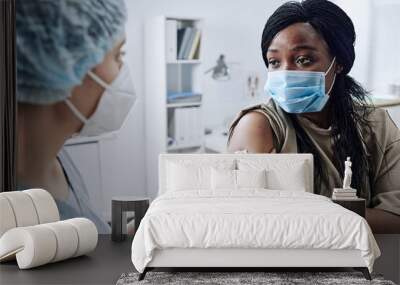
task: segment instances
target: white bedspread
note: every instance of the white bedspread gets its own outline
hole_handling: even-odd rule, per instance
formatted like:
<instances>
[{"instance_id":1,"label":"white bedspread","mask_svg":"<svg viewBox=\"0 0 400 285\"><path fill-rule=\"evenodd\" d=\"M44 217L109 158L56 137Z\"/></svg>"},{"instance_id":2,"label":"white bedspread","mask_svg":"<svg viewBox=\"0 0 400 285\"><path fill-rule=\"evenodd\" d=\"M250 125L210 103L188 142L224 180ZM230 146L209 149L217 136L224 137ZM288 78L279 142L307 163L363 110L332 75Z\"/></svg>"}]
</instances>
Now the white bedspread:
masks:
<instances>
[{"instance_id":1,"label":"white bedspread","mask_svg":"<svg viewBox=\"0 0 400 285\"><path fill-rule=\"evenodd\" d=\"M296 191L288 191L249 189L245 190L213 193L205 191L186 191L165 193L154 200L139 227L133 241L132 248L132 261L136 269L141 273L152 258L154 249L175 248L276 248L327 249L359 249L366 265L372 273L373 262L381 254L366 219L334 203L326 197L309 193Z\"/></svg>"}]
</instances>

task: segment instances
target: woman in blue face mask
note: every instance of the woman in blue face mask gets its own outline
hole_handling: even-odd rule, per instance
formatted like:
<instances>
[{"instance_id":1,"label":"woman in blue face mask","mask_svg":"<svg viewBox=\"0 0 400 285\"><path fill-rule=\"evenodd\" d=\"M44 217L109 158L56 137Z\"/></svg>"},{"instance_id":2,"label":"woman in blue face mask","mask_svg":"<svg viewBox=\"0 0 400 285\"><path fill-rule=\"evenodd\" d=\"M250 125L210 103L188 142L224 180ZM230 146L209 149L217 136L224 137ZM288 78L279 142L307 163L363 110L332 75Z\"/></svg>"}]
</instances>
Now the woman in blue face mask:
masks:
<instances>
[{"instance_id":1,"label":"woman in blue face mask","mask_svg":"<svg viewBox=\"0 0 400 285\"><path fill-rule=\"evenodd\" d=\"M96 213L89 200L87 189L79 172L67 152L62 149L65 141L74 135L93 136L119 129L135 101L135 96L128 68L123 62L121 48L124 44L126 13L124 0L100 0L24 1L20 0L16 6L17 50L18 149L18 171L17 180L19 189L34 188L43 188L50 192L56 200L62 219L77 217L87 217L95 223L100 233L110 233L110 228L101 213Z\"/></svg>"},{"instance_id":2,"label":"woman in blue face mask","mask_svg":"<svg viewBox=\"0 0 400 285\"><path fill-rule=\"evenodd\" d=\"M315 174L314 187L316 193L330 197L334 188L342 186L345 159L350 156L353 163L353 174L352 187L358 189L358 195L367 200L367 219L375 232L398 232L400 228L400 132L385 110L369 107L367 93L349 74L355 58L354 46L355 40L355 33L352 21L343 10L328 0L307 0L300 2L289 2L278 8L268 20L263 31L261 47L263 59L268 70L268 77L264 91L272 98L266 103L243 109L231 125L227 149L232 152L245 150L249 152L310 153L314 155Z\"/></svg>"}]
</instances>

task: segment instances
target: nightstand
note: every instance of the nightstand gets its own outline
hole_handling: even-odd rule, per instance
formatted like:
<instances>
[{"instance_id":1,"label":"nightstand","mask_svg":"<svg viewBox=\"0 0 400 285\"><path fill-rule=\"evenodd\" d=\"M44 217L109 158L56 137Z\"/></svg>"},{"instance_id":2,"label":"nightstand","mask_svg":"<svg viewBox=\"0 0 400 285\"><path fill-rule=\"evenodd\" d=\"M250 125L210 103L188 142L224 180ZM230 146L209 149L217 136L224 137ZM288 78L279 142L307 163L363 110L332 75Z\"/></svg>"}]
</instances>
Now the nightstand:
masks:
<instances>
[{"instance_id":1,"label":"nightstand","mask_svg":"<svg viewBox=\"0 0 400 285\"><path fill-rule=\"evenodd\" d=\"M338 204L345 208L350 210L358 214L364 218L365 218L366 206L366 200L361 198L357 198L355 199L351 199L346 200L344 199L341 200L337 199L332 199L333 202Z\"/></svg>"},{"instance_id":2,"label":"nightstand","mask_svg":"<svg viewBox=\"0 0 400 285\"><path fill-rule=\"evenodd\" d=\"M124 196L122 197L112 197L112 234L111 236L113 241L121 241L125 240L126 236L127 222L127 218L126 213L131 211L134 212L135 233L138 228L140 223L146 212L149 206L150 199L147 197Z\"/></svg>"}]
</instances>

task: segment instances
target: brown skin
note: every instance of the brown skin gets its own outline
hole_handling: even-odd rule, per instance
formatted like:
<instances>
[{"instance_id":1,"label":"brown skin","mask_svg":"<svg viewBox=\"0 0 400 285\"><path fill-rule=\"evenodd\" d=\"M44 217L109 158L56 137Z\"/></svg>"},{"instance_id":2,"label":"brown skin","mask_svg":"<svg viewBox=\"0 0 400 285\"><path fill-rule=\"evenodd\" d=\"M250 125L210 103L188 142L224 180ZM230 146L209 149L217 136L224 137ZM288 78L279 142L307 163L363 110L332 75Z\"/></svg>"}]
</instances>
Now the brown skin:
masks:
<instances>
[{"instance_id":1,"label":"brown skin","mask_svg":"<svg viewBox=\"0 0 400 285\"><path fill-rule=\"evenodd\" d=\"M63 200L67 199L68 195L68 186L60 164L56 158L58 153L61 149L67 139L82 128L83 124L70 110L63 101L50 105L37 105L22 103L18 103L18 146L17 169L17 177L19 185L26 187L40 187L45 189L51 193L56 199ZM74 105L85 117L89 118L94 112L101 97L104 90L101 86L86 75L80 85L73 88L71 96L69 98ZM122 64L122 55L121 48L124 42L121 39L112 50L107 53L102 63L94 67L92 71L107 83L111 83L117 76Z\"/></svg>"},{"instance_id":2,"label":"brown skin","mask_svg":"<svg viewBox=\"0 0 400 285\"><path fill-rule=\"evenodd\" d=\"M310 24L306 23L296 23L279 32L274 38L270 46L266 55L269 65L269 71L286 70L300 70L326 72L331 64L333 57L330 53L329 48L324 40ZM263 114L256 112L251 112L243 116L238 123L232 135L228 149L229 152L233 152L246 149L251 153L270 153L273 149L273 136L272 129L268 120ZM400 217L389 212L375 208L367 208L366 215L367 220L374 233L393 233L395 232L400 233ZM311 113L305 113L300 115L310 120L318 126L322 128L328 128L332 124L329 120L330 116L330 107L329 100L324 109L319 112ZM326 92L328 92L333 82L334 75L340 73L343 68L335 62L332 68L325 78L326 82Z\"/></svg>"}]
</instances>

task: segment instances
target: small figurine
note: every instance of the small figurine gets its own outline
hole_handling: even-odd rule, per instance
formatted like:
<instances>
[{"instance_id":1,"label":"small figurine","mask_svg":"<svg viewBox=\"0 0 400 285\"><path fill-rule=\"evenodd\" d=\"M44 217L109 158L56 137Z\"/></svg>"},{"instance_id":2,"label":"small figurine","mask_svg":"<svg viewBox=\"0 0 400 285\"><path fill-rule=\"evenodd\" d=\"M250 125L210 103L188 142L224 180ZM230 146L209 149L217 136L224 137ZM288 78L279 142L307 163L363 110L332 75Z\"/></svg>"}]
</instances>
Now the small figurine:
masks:
<instances>
[{"instance_id":1,"label":"small figurine","mask_svg":"<svg viewBox=\"0 0 400 285\"><path fill-rule=\"evenodd\" d=\"M334 188L332 195L332 199L337 200L348 200L357 199L357 190L352 188L351 185L352 175L352 171L351 166L352 168L352 163L349 156L347 159L345 162L345 167L343 183L343 188Z\"/></svg>"},{"instance_id":2,"label":"small figurine","mask_svg":"<svg viewBox=\"0 0 400 285\"><path fill-rule=\"evenodd\" d=\"M347 159L345 162L344 180L343 181L343 189L351 189L352 171L351 166L352 168L352 162L350 161L350 157L347 157Z\"/></svg>"}]
</instances>

